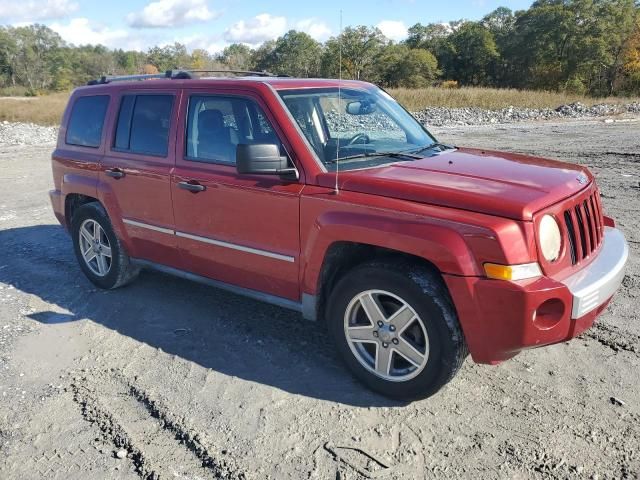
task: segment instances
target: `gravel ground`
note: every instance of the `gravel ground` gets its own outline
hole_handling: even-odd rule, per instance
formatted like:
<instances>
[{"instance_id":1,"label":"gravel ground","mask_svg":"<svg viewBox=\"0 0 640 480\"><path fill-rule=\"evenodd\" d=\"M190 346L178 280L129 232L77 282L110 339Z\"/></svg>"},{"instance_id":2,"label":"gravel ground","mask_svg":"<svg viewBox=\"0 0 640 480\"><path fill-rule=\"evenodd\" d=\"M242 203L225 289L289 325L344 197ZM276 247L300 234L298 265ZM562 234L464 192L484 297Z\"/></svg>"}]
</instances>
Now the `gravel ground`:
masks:
<instances>
[{"instance_id":1,"label":"gravel ground","mask_svg":"<svg viewBox=\"0 0 640 480\"><path fill-rule=\"evenodd\" d=\"M638 217L640 119L617 119L607 123L601 120L524 123L496 126L461 126L433 129L442 142L531 153L578 162L591 168L601 185L607 214L614 216L630 241L631 259L622 289L594 328L575 341L525 353L497 367L479 366L467 361L454 381L433 398L403 406L363 390L342 367L322 329L285 310L156 273L145 273L130 287L108 292L96 290L82 275L73 256L71 242L52 216L46 192L52 187L49 161L52 145L14 146L5 135L17 126L0 126L0 177L10 188L0 188L0 479L171 478L296 479L425 478L638 478L640 474L640 324L637 310L640 280L640 221Z\"/></svg>"}]
</instances>

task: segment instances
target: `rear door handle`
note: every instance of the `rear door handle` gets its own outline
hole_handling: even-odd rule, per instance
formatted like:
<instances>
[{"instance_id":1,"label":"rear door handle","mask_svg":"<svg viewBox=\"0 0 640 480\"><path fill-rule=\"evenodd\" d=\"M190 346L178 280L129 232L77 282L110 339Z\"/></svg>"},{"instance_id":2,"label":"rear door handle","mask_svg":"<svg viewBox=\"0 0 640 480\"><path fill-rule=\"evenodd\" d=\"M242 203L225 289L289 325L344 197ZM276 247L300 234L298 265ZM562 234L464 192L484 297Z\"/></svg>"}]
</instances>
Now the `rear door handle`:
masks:
<instances>
[{"instance_id":1,"label":"rear door handle","mask_svg":"<svg viewBox=\"0 0 640 480\"><path fill-rule=\"evenodd\" d=\"M106 175L115 179L119 179L125 176L124 172L118 168L114 168L105 170Z\"/></svg>"},{"instance_id":2,"label":"rear door handle","mask_svg":"<svg viewBox=\"0 0 640 480\"><path fill-rule=\"evenodd\" d=\"M184 181L178 183L178 187L182 189L187 190L191 192L196 193L203 191L207 188L206 187L200 184L193 181L189 182Z\"/></svg>"}]
</instances>

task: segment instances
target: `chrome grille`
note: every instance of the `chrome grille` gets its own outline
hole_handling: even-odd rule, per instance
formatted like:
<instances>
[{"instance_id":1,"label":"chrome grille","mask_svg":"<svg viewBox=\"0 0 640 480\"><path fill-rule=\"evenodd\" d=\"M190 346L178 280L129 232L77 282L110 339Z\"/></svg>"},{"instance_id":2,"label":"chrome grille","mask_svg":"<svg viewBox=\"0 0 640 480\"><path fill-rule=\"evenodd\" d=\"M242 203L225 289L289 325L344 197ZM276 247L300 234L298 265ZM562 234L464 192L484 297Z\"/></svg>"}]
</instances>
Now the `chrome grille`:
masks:
<instances>
[{"instance_id":1,"label":"chrome grille","mask_svg":"<svg viewBox=\"0 0 640 480\"><path fill-rule=\"evenodd\" d=\"M604 226L599 192L594 190L578 197L571 206L564 211L564 218L572 264L575 265L591 255L598 247L602 240Z\"/></svg>"}]
</instances>

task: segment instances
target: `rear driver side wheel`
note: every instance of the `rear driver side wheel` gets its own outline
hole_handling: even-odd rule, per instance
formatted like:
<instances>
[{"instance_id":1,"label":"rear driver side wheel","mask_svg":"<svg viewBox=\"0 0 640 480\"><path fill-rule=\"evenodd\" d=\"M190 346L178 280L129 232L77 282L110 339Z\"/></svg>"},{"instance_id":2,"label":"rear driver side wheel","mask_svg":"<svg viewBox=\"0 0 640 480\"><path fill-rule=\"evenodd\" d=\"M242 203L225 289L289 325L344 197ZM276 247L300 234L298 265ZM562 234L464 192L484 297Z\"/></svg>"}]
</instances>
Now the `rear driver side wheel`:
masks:
<instances>
[{"instance_id":1,"label":"rear driver side wheel","mask_svg":"<svg viewBox=\"0 0 640 480\"><path fill-rule=\"evenodd\" d=\"M112 289L120 287L133 280L137 275L139 269L131 264L130 260L123 248L112 227L108 216L101 204L93 202L80 206L73 216L70 229L76 256L79 264L84 273L91 282L103 289Z\"/></svg>"},{"instance_id":2,"label":"rear driver side wheel","mask_svg":"<svg viewBox=\"0 0 640 480\"><path fill-rule=\"evenodd\" d=\"M427 269L400 261L379 262L361 265L342 277L331 293L327 310L327 322L333 338L345 362L356 378L371 389L388 397L407 401L431 396L446 384L457 373L467 354L463 336L447 290L438 274Z\"/></svg>"}]
</instances>

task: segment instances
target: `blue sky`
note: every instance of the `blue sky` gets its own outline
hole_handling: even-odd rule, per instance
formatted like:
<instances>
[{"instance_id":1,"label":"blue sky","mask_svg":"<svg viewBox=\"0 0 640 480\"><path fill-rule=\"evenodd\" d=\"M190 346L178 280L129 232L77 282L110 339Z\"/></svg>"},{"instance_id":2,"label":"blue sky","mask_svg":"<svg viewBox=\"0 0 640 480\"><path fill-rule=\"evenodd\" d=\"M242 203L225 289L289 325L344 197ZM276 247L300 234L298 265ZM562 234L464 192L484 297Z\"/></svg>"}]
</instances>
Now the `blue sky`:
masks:
<instances>
[{"instance_id":1,"label":"blue sky","mask_svg":"<svg viewBox=\"0 0 640 480\"><path fill-rule=\"evenodd\" d=\"M0 24L22 25L36 22L46 24L55 30L67 41L74 44L99 43L114 48L145 49L155 44L164 45L177 41L185 44L190 48L204 48L213 54L233 42L245 43L254 47L269 39L276 38L290 29L303 30L322 42L339 31L341 8L344 26L355 25L377 26L392 40L401 40L406 34L406 28L418 22L423 23L440 22L461 19L478 19L499 6L506 6L514 10L527 8L532 0L452 0L441 2L418 0L373 0L366 3L325 0L321 2L297 1L268 2L255 0L112 0L108 1L70 0L0 0Z\"/></svg>"}]
</instances>

